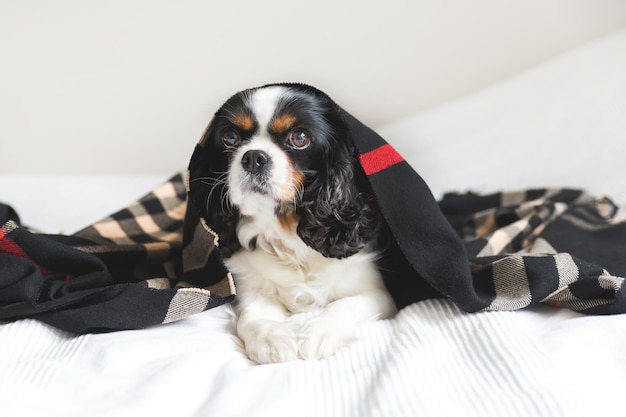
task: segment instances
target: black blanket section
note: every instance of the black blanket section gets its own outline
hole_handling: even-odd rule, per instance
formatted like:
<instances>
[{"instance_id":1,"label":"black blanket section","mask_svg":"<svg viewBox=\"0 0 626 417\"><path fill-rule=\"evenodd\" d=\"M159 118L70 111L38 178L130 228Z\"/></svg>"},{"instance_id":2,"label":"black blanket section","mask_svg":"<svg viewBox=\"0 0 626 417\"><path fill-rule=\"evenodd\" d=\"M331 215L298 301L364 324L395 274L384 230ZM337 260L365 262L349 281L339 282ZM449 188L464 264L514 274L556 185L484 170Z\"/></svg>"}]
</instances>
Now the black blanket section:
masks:
<instances>
[{"instance_id":1,"label":"black blanket section","mask_svg":"<svg viewBox=\"0 0 626 417\"><path fill-rule=\"evenodd\" d=\"M597 199L582 191L565 189L542 189L484 195L450 193L437 203L423 180L399 154L375 132L344 112L345 117L386 223L390 246L380 263L386 284L399 307L432 297L446 297L468 312L491 310L513 310L539 303L568 308L590 314L614 314L626 312L624 281L626 274L626 223L616 219L617 207L607 198ZM0 307L0 321L34 318L64 330L79 333L136 329L174 321L234 300L236 280L225 267L219 252L219 238L199 215L193 204L188 204L187 172L176 175L131 205L70 236L35 233L21 226L17 215L8 205L0 205Z\"/></svg>"}]
</instances>

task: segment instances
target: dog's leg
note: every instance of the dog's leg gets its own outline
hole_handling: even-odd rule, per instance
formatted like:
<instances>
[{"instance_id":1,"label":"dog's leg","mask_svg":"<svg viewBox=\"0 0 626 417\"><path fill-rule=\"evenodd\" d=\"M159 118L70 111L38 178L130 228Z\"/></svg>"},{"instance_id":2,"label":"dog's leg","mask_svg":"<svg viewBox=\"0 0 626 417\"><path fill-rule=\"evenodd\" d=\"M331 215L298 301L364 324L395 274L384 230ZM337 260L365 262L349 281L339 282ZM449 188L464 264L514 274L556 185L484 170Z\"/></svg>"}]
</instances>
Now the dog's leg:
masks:
<instances>
[{"instance_id":1,"label":"dog's leg","mask_svg":"<svg viewBox=\"0 0 626 417\"><path fill-rule=\"evenodd\" d=\"M299 345L300 355L304 358L324 358L332 355L355 339L350 331L355 326L362 323L391 317L396 311L395 304L387 292L381 289L371 289L358 294L341 298L329 304L321 316L307 325L302 334Z\"/></svg>"},{"instance_id":2,"label":"dog's leg","mask_svg":"<svg viewBox=\"0 0 626 417\"><path fill-rule=\"evenodd\" d=\"M251 300L247 300L241 307L237 327L238 336L243 340L249 358L258 363L269 363L282 362L297 359L298 348L297 327L292 323L286 321L288 315L283 306L267 297L257 296Z\"/></svg>"}]
</instances>

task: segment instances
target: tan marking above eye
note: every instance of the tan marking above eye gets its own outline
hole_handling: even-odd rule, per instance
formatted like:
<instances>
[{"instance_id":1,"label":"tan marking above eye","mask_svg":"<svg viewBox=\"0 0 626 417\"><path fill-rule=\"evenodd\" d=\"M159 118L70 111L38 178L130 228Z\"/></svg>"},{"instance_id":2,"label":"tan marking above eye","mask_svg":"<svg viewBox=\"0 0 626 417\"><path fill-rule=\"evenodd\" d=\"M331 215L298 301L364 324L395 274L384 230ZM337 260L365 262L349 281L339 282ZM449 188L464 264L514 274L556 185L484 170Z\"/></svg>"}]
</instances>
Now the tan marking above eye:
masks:
<instances>
[{"instance_id":1,"label":"tan marking above eye","mask_svg":"<svg viewBox=\"0 0 626 417\"><path fill-rule=\"evenodd\" d=\"M235 117L232 123L240 129L245 131L249 131L253 129L254 128L255 122L252 116L246 113L240 113L235 116Z\"/></svg>"},{"instance_id":2,"label":"tan marking above eye","mask_svg":"<svg viewBox=\"0 0 626 417\"><path fill-rule=\"evenodd\" d=\"M284 114L276 117L270 122L269 129L275 133L282 134L286 132L292 128L295 124L297 120L296 117L290 114Z\"/></svg>"}]
</instances>

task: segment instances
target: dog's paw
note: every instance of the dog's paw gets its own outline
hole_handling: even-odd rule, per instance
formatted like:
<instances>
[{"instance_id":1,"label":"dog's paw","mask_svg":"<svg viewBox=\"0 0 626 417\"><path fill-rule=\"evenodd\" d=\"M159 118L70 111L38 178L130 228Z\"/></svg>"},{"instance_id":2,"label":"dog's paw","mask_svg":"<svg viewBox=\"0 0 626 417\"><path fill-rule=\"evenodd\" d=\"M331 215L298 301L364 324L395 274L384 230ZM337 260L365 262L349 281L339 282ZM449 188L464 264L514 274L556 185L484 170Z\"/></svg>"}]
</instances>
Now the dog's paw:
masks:
<instances>
[{"instance_id":1,"label":"dog's paw","mask_svg":"<svg viewBox=\"0 0 626 417\"><path fill-rule=\"evenodd\" d=\"M341 349L352 343L356 338L349 333L348 330L323 320L317 320L312 322L304 329L300 336L299 345L299 352L301 357L305 359L322 359L333 355Z\"/></svg>"},{"instance_id":2,"label":"dog's paw","mask_svg":"<svg viewBox=\"0 0 626 417\"><path fill-rule=\"evenodd\" d=\"M298 340L295 327L290 323L270 321L260 321L250 325L245 334L240 334L245 346L246 351L250 359L261 364L283 362L298 359Z\"/></svg>"}]
</instances>

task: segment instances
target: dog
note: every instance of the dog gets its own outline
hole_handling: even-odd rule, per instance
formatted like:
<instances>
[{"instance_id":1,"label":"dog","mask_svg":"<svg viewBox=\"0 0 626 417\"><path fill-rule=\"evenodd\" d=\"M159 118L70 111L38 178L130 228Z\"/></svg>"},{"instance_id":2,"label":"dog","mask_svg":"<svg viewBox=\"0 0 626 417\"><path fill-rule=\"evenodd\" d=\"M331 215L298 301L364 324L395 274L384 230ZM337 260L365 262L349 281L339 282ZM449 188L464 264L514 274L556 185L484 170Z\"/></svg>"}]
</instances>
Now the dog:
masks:
<instances>
[{"instance_id":1,"label":"dog","mask_svg":"<svg viewBox=\"0 0 626 417\"><path fill-rule=\"evenodd\" d=\"M216 113L201 140L207 147L211 176L203 179L213 187L207 198L204 217L219 236L219 247L226 265L233 275L237 292L235 310L238 315L237 332L250 359L259 363L283 362L301 358L327 358L353 341L351 330L360 323L391 317L397 311L394 301L387 291L377 264L380 251L378 245L382 221L339 107L323 93L312 87L300 84L277 84L246 90L231 97ZM291 315L315 311L305 323L289 319Z\"/></svg>"}]
</instances>

